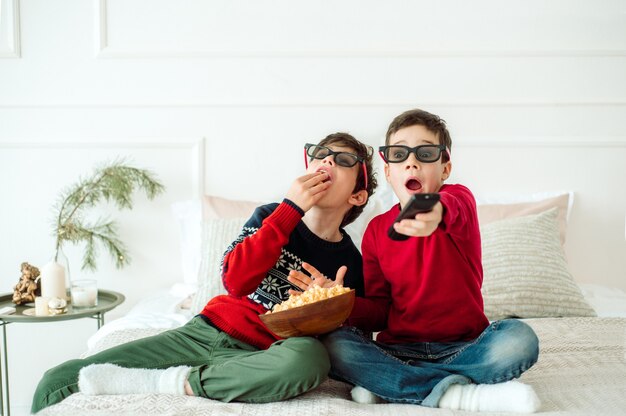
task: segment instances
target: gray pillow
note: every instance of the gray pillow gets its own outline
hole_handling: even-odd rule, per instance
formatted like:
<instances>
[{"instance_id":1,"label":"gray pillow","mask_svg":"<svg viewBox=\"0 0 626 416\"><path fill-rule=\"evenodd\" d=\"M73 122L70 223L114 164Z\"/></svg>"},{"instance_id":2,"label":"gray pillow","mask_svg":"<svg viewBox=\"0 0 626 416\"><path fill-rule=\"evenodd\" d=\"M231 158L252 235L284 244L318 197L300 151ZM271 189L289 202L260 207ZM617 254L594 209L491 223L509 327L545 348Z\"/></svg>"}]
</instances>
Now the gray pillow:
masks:
<instances>
[{"instance_id":1,"label":"gray pillow","mask_svg":"<svg viewBox=\"0 0 626 416\"><path fill-rule=\"evenodd\" d=\"M482 289L485 312L490 321L511 317L527 318L550 317L596 316L595 311L585 300L578 286L569 272L560 241L556 207L542 213L498 221L481 226L484 278Z\"/></svg>"},{"instance_id":2,"label":"gray pillow","mask_svg":"<svg viewBox=\"0 0 626 416\"><path fill-rule=\"evenodd\" d=\"M198 289L193 298L190 310L194 315L202 311L207 302L212 298L218 295L227 293L222 283L220 267L223 255L228 247L239 235L247 218L218 218L205 220L202 226L201 253L201 257L198 275L197 279Z\"/></svg>"}]
</instances>

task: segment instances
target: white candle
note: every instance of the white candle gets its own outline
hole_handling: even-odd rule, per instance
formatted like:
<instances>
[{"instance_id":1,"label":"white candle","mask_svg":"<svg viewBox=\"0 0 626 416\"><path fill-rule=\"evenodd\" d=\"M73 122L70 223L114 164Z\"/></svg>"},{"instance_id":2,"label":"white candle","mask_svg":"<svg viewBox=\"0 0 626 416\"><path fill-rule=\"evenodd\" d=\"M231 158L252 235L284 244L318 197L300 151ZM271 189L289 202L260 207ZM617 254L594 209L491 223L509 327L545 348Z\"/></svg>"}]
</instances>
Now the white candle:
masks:
<instances>
[{"instance_id":1,"label":"white candle","mask_svg":"<svg viewBox=\"0 0 626 416\"><path fill-rule=\"evenodd\" d=\"M95 281L77 281L75 284L74 282L71 289L72 303L73 307L91 307L96 306L97 302L97 287ZM84 282L86 283L79 283Z\"/></svg>"},{"instance_id":2,"label":"white candle","mask_svg":"<svg viewBox=\"0 0 626 416\"><path fill-rule=\"evenodd\" d=\"M41 291L42 297L54 298L55 297L66 299L65 270L63 266L53 261L51 261L44 266L41 271Z\"/></svg>"},{"instance_id":3,"label":"white candle","mask_svg":"<svg viewBox=\"0 0 626 416\"><path fill-rule=\"evenodd\" d=\"M49 314L49 308L48 306L49 298L40 296L35 298L35 315L38 316L48 316Z\"/></svg>"}]
</instances>

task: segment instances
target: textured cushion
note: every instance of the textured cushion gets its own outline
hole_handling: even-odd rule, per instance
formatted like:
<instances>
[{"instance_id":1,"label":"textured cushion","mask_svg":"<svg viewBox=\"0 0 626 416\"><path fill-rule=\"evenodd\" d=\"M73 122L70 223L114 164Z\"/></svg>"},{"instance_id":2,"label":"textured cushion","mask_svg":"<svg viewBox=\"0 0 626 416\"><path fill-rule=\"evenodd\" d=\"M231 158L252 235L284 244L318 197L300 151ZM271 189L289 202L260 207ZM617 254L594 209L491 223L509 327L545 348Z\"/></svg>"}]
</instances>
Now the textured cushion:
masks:
<instances>
[{"instance_id":1,"label":"textured cushion","mask_svg":"<svg viewBox=\"0 0 626 416\"><path fill-rule=\"evenodd\" d=\"M558 210L553 208L543 213L498 221L481 226L483 253L484 280L482 289L487 317L491 320L502 319L508 317L532 318L541 317L595 316L595 312L585 300L579 288L568 271L566 262L560 242L557 222Z\"/></svg>"},{"instance_id":2,"label":"textured cushion","mask_svg":"<svg viewBox=\"0 0 626 416\"><path fill-rule=\"evenodd\" d=\"M550 210L552 208L557 208L558 212L557 217L561 244L565 243L567 225L568 209L570 202L570 195L566 193L559 196L538 201L516 203L504 204L486 204L477 206L477 212L480 224L483 225L507 218L519 217L532 214L536 214Z\"/></svg>"},{"instance_id":3,"label":"textured cushion","mask_svg":"<svg viewBox=\"0 0 626 416\"><path fill-rule=\"evenodd\" d=\"M225 294L226 292L223 286L220 272L221 260L227 248L237 237L240 233L244 224L249 219L247 218L220 218L206 219L202 225L202 234L201 257L197 281L198 289L193 298L190 309L193 314L199 313L210 299L220 294Z\"/></svg>"}]
</instances>

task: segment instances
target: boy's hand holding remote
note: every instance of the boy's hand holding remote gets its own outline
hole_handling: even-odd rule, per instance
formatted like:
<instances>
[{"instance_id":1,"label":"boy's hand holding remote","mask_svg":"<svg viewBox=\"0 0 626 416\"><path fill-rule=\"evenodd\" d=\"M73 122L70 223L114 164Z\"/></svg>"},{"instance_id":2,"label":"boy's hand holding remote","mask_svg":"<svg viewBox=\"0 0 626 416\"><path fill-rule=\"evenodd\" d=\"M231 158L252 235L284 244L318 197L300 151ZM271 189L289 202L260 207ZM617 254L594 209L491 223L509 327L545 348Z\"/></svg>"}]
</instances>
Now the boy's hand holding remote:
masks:
<instances>
[{"instance_id":1,"label":"boy's hand holding remote","mask_svg":"<svg viewBox=\"0 0 626 416\"><path fill-rule=\"evenodd\" d=\"M426 237L431 235L437 228L442 220L443 212L443 207L441 202L437 202L431 211L416 214L415 219L405 219L393 225L396 232L412 237Z\"/></svg>"}]
</instances>

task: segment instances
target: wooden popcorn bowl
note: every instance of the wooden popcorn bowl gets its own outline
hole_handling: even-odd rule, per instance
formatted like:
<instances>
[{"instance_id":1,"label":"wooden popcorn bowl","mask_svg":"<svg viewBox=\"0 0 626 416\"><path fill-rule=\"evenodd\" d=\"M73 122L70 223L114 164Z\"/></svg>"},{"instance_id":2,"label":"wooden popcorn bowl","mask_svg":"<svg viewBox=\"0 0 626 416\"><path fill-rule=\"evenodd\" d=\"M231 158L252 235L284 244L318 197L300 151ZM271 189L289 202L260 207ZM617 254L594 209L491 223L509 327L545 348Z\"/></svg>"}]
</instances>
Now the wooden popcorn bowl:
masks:
<instances>
[{"instance_id":1,"label":"wooden popcorn bowl","mask_svg":"<svg viewBox=\"0 0 626 416\"><path fill-rule=\"evenodd\" d=\"M340 295L283 311L267 314L258 315L265 326L275 334L283 338L298 336L311 336L323 334L331 331L337 328L349 317L355 302L355 291L353 289L348 292Z\"/></svg>"}]
</instances>

